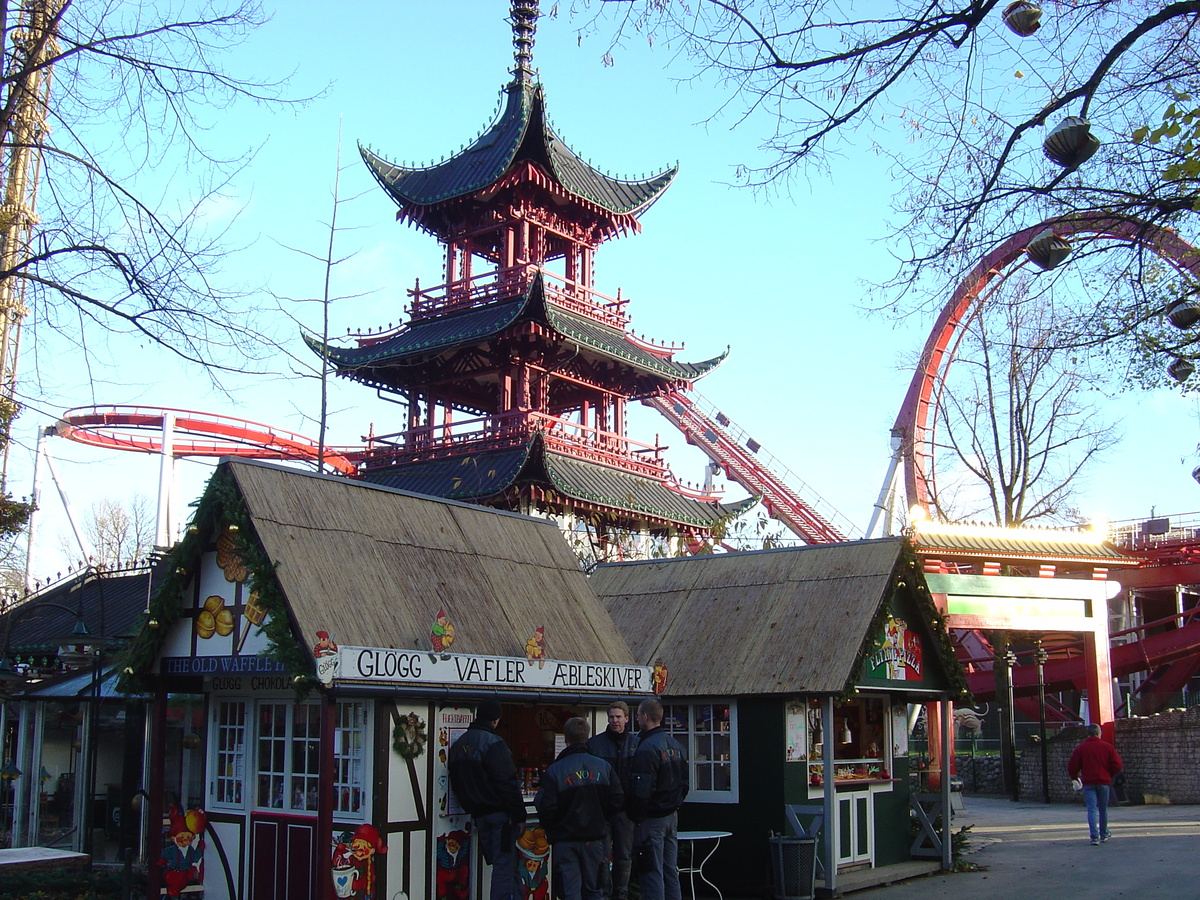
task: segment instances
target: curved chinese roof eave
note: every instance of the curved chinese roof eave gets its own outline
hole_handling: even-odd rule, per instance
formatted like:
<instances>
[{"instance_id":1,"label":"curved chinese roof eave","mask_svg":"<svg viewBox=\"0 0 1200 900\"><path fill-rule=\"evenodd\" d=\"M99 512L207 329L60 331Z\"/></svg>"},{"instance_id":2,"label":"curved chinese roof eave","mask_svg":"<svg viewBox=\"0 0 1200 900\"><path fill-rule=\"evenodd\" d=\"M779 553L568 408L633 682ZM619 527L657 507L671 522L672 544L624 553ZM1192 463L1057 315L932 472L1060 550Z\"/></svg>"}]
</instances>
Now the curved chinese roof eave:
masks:
<instances>
[{"instance_id":1,"label":"curved chinese roof eave","mask_svg":"<svg viewBox=\"0 0 1200 900\"><path fill-rule=\"evenodd\" d=\"M493 125L462 151L430 167L413 167L393 163L360 144L360 155L376 180L401 208L430 206L470 195L498 181L516 160L530 159L541 164L566 191L615 215L639 216L661 196L677 174L677 165L642 179L622 179L594 168L564 143L546 119L544 90L539 83L511 82L502 90L507 97Z\"/></svg>"},{"instance_id":2,"label":"curved chinese roof eave","mask_svg":"<svg viewBox=\"0 0 1200 900\"><path fill-rule=\"evenodd\" d=\"M352 377L355 370L405 364L417 356L425 358L496 336L522 319L530 319L547 325L563 338L646 374L675 383L695 381L713 371L728 358L729 349L715 357L695 363L676 362L643 349L628 339L626 332L555 305L545 292L540 272L531 282L529 290L521 297L413 323L391 338L352 348L335 347L308 333L302 333L303 340L312 351Z\"/></svg>"}]
</instances>

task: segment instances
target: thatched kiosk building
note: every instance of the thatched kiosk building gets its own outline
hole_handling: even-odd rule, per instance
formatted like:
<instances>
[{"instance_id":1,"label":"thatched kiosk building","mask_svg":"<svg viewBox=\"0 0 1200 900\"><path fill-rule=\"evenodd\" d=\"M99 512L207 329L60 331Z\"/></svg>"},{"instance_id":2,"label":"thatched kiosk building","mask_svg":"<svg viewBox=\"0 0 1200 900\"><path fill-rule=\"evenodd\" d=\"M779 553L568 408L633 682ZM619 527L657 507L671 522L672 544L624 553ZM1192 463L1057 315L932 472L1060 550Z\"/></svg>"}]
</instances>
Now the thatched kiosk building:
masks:
<instances>
[{"instance_id":1,"label":"thatched kiosk building","mask_svg":"<svg viewBox=\"0 0 1200 900\"><path fill-rule=\"evenodd\" d=\"M835 858L838 865L827 869L826 887L835 888L838 870L887 865L911 860L908 717L913 706L959 696L966 689L963 677L914 555L904 539L891 538L833 545L602 565L591 581L640 663L669 658L669 682L663 696L671 723L690 735L694 785L680 827L732 832L706 875L750 892L769 881L767 832L785 833L785 805L805 806L825 818L820 860ZM949 859L937 846L920 840L935 857Z\"/></svg>"}]
</instances>

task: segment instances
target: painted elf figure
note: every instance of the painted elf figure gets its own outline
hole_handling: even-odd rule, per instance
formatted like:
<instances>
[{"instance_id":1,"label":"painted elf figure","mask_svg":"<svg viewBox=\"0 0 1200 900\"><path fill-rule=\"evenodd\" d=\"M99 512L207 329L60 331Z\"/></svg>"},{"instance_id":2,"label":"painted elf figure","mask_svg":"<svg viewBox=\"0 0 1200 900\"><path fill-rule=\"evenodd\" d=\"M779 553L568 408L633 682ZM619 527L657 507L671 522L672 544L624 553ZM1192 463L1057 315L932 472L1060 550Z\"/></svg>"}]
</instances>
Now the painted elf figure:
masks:
<instances>
[{"instance_id":1,"label":"painted elf figure","mask_svg":"<svg viewBox=\"0 0 1200 900\"><path fill-rule=\"evenodd\" d=\"M204 842L201 835L206 826L206 815L201 809L192 809L183 815L173 803L168 810L168 841L157 864L165 868L164 881L167 897L180 897L185 888L194 883L203 884L203 862Z\"/></svg>"}]
</instances>

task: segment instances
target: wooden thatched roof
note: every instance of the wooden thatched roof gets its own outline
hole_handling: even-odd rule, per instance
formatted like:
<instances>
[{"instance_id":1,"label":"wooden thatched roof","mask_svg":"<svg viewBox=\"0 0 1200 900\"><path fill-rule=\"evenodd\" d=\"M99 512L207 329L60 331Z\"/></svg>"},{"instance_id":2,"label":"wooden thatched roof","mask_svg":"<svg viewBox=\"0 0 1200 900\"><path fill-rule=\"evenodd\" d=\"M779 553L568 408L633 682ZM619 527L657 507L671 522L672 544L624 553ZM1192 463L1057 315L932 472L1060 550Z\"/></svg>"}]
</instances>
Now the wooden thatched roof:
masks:
<instances>
[{"instance_id":1,"label":"wooden thatched roof","mask_svg":"<svg viewBox=\"0 0 1200 900\"><path fill-rule=\"evenodd\" d=\"M276 568L276 578L304 644L310 648L319 629L332 633L339 644L372 647L430 649L430 628L440 607L445 610L456 629L455 653L524 657L526 642L537 626L544 625L548 653L552 658L625 664L634 660L553 522L260 463L227 460L226 466L248 511L255 536Z\"/></svg>"},{"instance_id":2,"label":"wooden thatched roof","mask_svg":"<svg viewBox=\"0 0 1200 900\"><path fill-rule=\"evenodd\" d=\"M891 538L831 545L599 565L590 580L640 664L666 663L669 674L667 695L688 696L808 692L842 694L850 685L858 654L881 608L888 600L902 557L903 539Z\"/></svg>"}]
</instances>

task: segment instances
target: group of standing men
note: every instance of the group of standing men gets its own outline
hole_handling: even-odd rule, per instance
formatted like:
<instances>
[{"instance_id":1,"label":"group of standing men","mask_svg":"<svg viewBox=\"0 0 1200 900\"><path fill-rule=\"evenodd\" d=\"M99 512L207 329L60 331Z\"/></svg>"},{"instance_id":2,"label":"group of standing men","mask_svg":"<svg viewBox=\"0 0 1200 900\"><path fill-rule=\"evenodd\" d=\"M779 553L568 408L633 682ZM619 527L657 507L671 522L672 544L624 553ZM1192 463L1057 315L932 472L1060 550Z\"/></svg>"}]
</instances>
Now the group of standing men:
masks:
<instances>
[{"instance_id":1,"label":"group of standing men","mask_svg":"<svg viewBox=\"0 0 1200 900\"><path fill-rule=\"evenodd\" d=\"M624 701L613 701L608 707L608 729L590 738L590 724L583 718L570 718L563 727L566 746L543 775L534 803L554 853L554 876L558 895L568 900L625 900L635 857L638 862L639 887L644 900L681 900L677 860L677 812L690 789L685 748L663 727L663 707L659 700L649 697L638 706L639 735L630 732L629 707ZM527 816L511 752L496 732L501 712L499 702L489 699L480 703L474 723L452 744L448 759L451 786L460 804L474 819L484 860L492 866L490 900L518 900L515 839Z\"/></svg>"}]
</instances>

